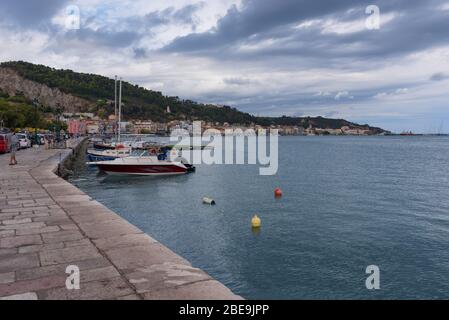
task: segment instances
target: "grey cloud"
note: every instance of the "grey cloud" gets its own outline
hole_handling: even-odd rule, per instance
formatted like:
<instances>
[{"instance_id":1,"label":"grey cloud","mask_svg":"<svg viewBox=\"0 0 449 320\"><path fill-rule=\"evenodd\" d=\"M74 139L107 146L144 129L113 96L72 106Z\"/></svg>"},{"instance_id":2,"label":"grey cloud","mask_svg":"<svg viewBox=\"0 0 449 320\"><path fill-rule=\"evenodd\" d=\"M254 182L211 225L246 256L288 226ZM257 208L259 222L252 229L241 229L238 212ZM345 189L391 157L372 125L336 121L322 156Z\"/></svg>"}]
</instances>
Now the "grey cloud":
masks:
<instances>
[{"instance_id":1,"label":"grey cloud","mask_svg":"<svg viewBox=\"0 0 449 320\"><path fill-rule=\"evenodd\" d=\"M177 10L173 7L169 7L163 10L155 11L149 13L145 15L142 22L146 28L150 29L159 26L163 25L167 25L171 23L191 25L193 27L196 25L197 21L195 14L198 10L205 6L205 2L197 2L199 3L187 5ZM134 17L133 19L139 19Z\"/></svg>"},{"instance_id":2,"label":"grey cloud","mask_svg":"<svg viewBox=\"0 0 449 320\"><path fill-rule=\"evenodd\" d=\"M328 111L330 112L326 112L324 116L324 117L328 118L332 118L338 115L338 112L334 111Z\"/></svg>"},{"instance_id":3,"label":"grey cloud","mask_svg":"<svg viewBox=\"0 0 449 320\"><path fill-rule=\"evenodd\" d=\"M311 18L329 13L356 5L360 2L356 0L342 0L329 2L288 0L281 1L267 0L244 0L242 4L242 9L240 10L234 5L228 11L226 15L217 22L217 26L209 31L204 33L197 33L178 38L165 49L171 51L199 51L214 47L223 47L232 43L269 30L278 26L292 23L300 21L306 18Z\"/></svg>"},{"instance_id":4,"label":"grey cloud","mask_svg":"<svg viewBox=\"0 0 449 320\"><path fill-rule=\"evenodd\" d=\"M440 45L446 45L449 41L449 35L446 31L449 27L449 12L441 12L430 10L424 14L427 18L422 18L422 9L418 12L410 12L396 18L388 24L375 31L366 30L345 34L328 33L323 35L321 25L303 30L290 30L284 29L284 36L276 36L277 41L275 45L252 52L253 58L259 55L263 57L284 56L295 56L303 58L318 59L318 62L330 63L334 59L342 59L355 64L359 58L366 61L370 59L382 62L385 57L406 54Z\"/></svg>"},{"instance_id":5,"label":"grey cloud","mask_svg":"<svg viewBox=\"0 0 449 320\"><path fill-rule=\"evenodd\" d=\"M197 23L197 22L195 18L195 12L204 7L205 3L203 2L199 2L199 3L188 5L180 9L173 13L173 17L175 21L180 22L185 24L189 24L193 25Z\"/></svg>"},{"instance_id":6,"label":"grey cloud","mask_svg":"<svg viewBox=\"0 0 449 320\"><path fill-rule=\"evenodd\" d=\"M231 78L227 78L223 79L223 81L225 84L234 85L240 85L238 86L244 85L248 85L252 83L253 82L249 79L244 78L240 77L233 77Z\"/></svg>"},{"instance_id":7,"label":"grey cloud","mask_svg":"<svg viewBox=\"0 0 449 320\"><path fill-rule=\"evenodd\" d=\"M35 28L44 25L50 25L50 19L60 10L69 4L69 0L41 0L37 1L25 0L15 0L11 1L3 0L0 3L0 17L3 22L18 28Z\"/></svg>"},{"instance_id":8,"label":"grey cloud","mask_svg":"<svg viewBox=\"0 0 449 320\"><path fill-rule=\"evenodd\" d=\"M115 31L102 28L95 30L88 28L82 28L78 30L71 30L62 34L59 34L55 42L57 46L61 46L70 49L72 44L77 45L84 43L94 45L100 47L107 47L121 49L131 45L140 39L140 34L130 31Z\"/></svg>"},{"instance_id":9,"label":"grey cloud","mask_svg":"<svg viewBox=\"0 0 449 320\"><path fill-rule=\"evenodd\" d=\"M145 15L143 21L146 26L150 28L162 25L168 24L170 21L170 17L172 14L174 9L172 8L168 8L161 11L157 11L151 12Z\"/></svg>"},{"instance_id":10,"label":"grey cloud","mask_svg":"<svg viewBox=\"0 0 449 320\"><path fill-rule=\"evenodd\" d=\"M365 8L372 1L347 0L331 1L306 1L288 0L280 2L273 0L245 0L241 10L234 6L230 8L225 16L219 20L216 27L204 33L193 33L183 37L179 37L161 50L168 52L180 52L198 55L205 55L215 58L253 61L271 59L278 57L290 57L297 60L301 59L304 65L309 66L315 64L323 65L338 64L347 61L356 64L360 61L371 60L371 66L377 58L379 63L383 62L384 57L405 54L449 43L449 11L435 10L444 1L440 0L421 1L415 0L380 0L376 2L381 7L381 14L396 13L397 17L377 30L364 30L357 32L341 34L335 33L323 33L323 25L319 23L308 28L300 29L293 27L300 23L312 19L330 18L337 21L347 22L366 18ZM256 49L245 52L241 50L242 45L249 45ZM271 40L273 44L257 47L266 40ZM280 64L287 61L283 58Z\"/></svg>"},{"instance_id":11,"label":"grey cloud","mask_svg":"<svg viewBox=\"0 0 449 320\"><path fill-rule=\"evenodd\" d=\"M252 95L246 94L245 90L234 90L226 92L206 94L202 96L190 97L195 100L220 104L226 104L236 106L243 111L255 114L268 115L279 115L282 109L282 114L293 115L303 115L311 112L316 115L323 115L327 116L329 106L337 108L344 106L348 108L362 104L372 103L379 92L384 92L394 94L402 92L405 87L411 88L422 85L422 82L412 82L408 83L399 83L392 86L385 86L373 87L368 89L348 90L346 95L344 90L331 92L322 92L318 94L315 92L299 91L283 92L281 96L276 92L262 91L257 95ZM335 98L340 92L340 99Z\"/></svg>"},{"instance_id":12,"label":"grey cloud","mask_svg":"<svg viewBox=\"0 0 449 320\"><path fill-rule=\"evenodd\" d=\"M440 73L436 73L431 76L430 79L432 81L441 81L449 79L449 75L441 72Z\"/></svg>"},{"instance_id":13,"label":"grey cloud","mask_svg":"<svg viewBox=\"0 0 449 320\"><path fill-rule=\"evenodd\" d=\"M143 48L134 48L133 50L134 52L134 56L136 59L140 59L145 58L148 56L146 50Z\"/></svg>"}]
</instances>

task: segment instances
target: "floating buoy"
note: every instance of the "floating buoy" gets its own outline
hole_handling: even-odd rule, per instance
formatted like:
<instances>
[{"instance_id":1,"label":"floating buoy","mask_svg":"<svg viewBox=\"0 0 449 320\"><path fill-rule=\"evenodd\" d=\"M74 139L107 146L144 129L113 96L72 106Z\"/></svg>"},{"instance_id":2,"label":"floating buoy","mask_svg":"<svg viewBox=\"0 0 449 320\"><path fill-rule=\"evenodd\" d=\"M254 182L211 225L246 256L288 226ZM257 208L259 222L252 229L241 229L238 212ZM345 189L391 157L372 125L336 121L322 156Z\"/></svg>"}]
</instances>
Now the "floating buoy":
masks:
<instances>
[{"instance_id":1,"label":"floating buoy","mask_svg":"<svg viewBox=\"0 0 449 320\"><path fill-rule=\"evenodd\" d=\"M261 219L256 215L255 214L251 221L251 224L253 228L260 228L261 224Z\"/></svg>"},{"instance_id":2,"label":"floating buoy","mask_svg":"<svg viewBox=\"0 0 449 320\"><path fill-rule=\"evenodd\" d=\"M213 205L217 204L214 202L216 201L212 199L207 197L204 197L203 199L203 203L206 204Z\"/></svg>"},{"instance_id":3,"label":"floating buoy","mask_svg":"<svg viewBox=\"0 0 449 320\"><path fill-rule=\"evenodd\" d=\"M276 198L278 198L282 197L282 190L280 188L276 188L274 191L274 194Z\"/></svg>"}]
</instances>

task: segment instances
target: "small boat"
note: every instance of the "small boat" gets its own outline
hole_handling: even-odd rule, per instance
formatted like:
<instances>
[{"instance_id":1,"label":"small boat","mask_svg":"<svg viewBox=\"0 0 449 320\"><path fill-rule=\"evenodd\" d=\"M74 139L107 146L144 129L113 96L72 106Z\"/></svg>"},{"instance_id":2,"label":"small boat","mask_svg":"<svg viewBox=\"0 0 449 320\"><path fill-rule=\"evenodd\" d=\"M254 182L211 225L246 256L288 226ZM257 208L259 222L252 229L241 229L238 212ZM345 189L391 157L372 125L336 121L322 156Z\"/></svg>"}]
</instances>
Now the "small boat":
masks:
<instances>
[{"instance_id":1,"label":"small boat","mask_svg":"<svg viewBox=\"0 0 449 320\"><path fill-rule=\"evenodd\" d=\"M97 161L104 161L113 160L118 158L122 158L130 156L131 154L132 149L128 148L119 148L112 150L108 149L102 150L95 150L91 149L87 150L87 156L89 160L94 162Z\"/></svg>"},{"instance_id":2,"label":"small boat","mask_svg":"<svg viewBox=\"0 0 449 320\"><path fill-rule=\"evenodd\" d=\"M114 145L110 143L100 142L94 142L93 145L94 149L101 150L111 150L115 149L115 147Z\"/></svg>"},{"instance_id":3,"label":"small boat","mask_svg":"<svg viewBox=\"0 0 449 320\"><path fill-rule=\"evenodd\" d=\"M176 162L165 160L159 160L157 156L131 156L124 158L119 158L109 161L88 162L88 165L95 165L102 171L108 174L115 175L134 175L155 176L178 175L185 174L189 172L194 171L194 167L189 164L185 164L181 162Z\"/></svg>"}]
</instances>

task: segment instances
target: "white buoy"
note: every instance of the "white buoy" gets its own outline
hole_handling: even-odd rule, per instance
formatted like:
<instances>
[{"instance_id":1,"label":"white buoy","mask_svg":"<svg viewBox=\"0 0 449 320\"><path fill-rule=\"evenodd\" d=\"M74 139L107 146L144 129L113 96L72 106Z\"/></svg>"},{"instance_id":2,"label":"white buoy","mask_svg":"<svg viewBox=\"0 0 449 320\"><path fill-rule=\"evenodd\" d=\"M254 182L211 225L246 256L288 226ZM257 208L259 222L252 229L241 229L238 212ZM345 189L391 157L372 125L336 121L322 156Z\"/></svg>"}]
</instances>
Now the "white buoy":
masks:
<instances>
[{"instance_id":1,"label":"white buoy","mask_svg":"<svg viewBox=\"0 0 449 320\"><path fill-rule=\"evenodd\" d=\"M204 197L203 199L203 203L206 204L213 205L217 204L214 202L216 201L212 199L207 197Z\"/></svg>"}]
</instances>

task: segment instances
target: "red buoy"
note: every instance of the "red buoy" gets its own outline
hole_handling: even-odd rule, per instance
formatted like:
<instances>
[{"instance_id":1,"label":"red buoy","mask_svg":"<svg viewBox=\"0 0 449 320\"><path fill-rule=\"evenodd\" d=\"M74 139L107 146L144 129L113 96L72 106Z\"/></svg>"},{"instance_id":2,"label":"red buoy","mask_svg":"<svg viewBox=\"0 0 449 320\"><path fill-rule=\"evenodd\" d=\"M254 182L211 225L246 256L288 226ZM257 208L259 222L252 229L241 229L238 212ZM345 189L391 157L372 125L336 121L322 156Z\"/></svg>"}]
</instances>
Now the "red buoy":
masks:
<instances>
[{"instance_id":1,"label":"red buoy","mask_svg":"<svg viewBox=\"0 0 449 320\"><path fill-rule=\"evenodd\" d=\"M276 188L274 191L274 194L276 198L282 197L282 190L280 188Z\"/></svg>"}]
</instances>

